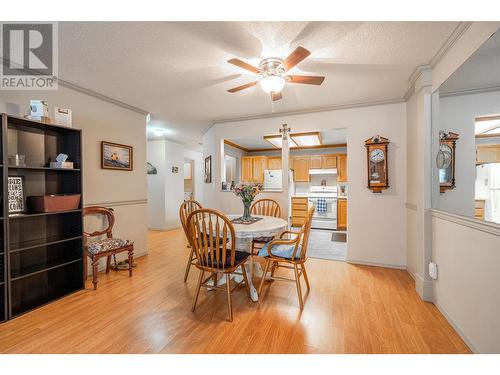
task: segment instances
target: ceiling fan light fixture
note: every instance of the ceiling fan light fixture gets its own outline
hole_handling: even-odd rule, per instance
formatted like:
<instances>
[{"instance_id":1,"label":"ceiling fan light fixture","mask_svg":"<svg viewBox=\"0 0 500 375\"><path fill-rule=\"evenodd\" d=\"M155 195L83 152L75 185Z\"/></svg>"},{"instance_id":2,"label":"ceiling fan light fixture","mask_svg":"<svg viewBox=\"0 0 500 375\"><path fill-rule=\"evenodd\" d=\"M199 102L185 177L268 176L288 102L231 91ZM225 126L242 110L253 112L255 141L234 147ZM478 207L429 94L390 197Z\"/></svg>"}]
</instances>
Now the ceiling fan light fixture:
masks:
<instances>
[{"instance_id":1,"label":"ceiling fan light fixture","mask_svg":"<svg viewBox=\"0 0 500 375\"><path fill-rule=\"evenodd\" d=\"M285 83L285 79L281 76L277 75L269 75L262 78L259 82L259 83L263 91L269 94L270 93L277 93L281 92L284 87Z\"/></svg>"}]
</instances>

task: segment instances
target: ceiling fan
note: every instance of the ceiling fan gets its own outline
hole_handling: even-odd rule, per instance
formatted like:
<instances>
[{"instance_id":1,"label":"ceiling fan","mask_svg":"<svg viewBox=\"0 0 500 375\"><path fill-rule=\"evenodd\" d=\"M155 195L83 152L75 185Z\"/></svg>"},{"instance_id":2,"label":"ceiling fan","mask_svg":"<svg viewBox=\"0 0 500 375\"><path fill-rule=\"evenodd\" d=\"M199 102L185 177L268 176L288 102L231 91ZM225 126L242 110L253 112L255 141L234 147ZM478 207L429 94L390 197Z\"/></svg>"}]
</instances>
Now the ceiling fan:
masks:
<instances>
[{"instance_id":1,"label":"ceiling fan","mask_svg":"<svg viewBox=\"0 0 500 375\"><path fill-rule=\"evenodd\" d=\"M259 83L264 92L269 93L274 102L283 98L281 92L287 82L292 83L317 85L321 85L326 77L320 76L290 75L285 74L311 54L307 49L299 46L285 59L274 57L267 58L261 61L258 68L243 61L237 58L231 59L227 62L247 70L259 75L261 79L227 90L228 92L233 93L252 87Z\"/></svg>"}]
</instances>

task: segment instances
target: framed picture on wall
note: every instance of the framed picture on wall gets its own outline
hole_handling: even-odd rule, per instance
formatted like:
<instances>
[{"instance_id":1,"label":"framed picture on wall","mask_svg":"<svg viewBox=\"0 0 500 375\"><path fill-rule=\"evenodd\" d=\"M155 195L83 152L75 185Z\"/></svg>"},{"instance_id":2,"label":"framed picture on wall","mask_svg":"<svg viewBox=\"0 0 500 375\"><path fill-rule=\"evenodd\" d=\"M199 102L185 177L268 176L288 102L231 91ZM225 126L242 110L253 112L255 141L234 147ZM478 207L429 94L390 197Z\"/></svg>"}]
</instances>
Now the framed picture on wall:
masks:
<instances>
[{"instance_id":1,"label":"framed picture on wall","mask_svg":"<svg viewBox=\"0 0 500 375\"><path fill-rule=\"evenodd\" d=\"M26 213L26 204L25 187L25 183L24 176L8 176L8 210L9 214L19 214Z\"/></svg>"},{"instance_id":2,"label":"framed picture on wall","mask_svg":"<svg viewBox=\"0 0 500 375\"><path fill-rule=\"evenodd\" d=\"M125 145L102 141L101 144L101 169L107 169L129 171L133 171L133 147Z\"/></svg>"},{"instance_id":3,"label":"framed picture on wall","mask_svg":"<svg viewBox=\"0 0 500 375\"><path fill-rule=\"evenodd\" d=\"M211 161L211 156L209 156L205 158L204 171L204 182L207 183L211 183L212 181Z\"/></svg>"}]
</instances>

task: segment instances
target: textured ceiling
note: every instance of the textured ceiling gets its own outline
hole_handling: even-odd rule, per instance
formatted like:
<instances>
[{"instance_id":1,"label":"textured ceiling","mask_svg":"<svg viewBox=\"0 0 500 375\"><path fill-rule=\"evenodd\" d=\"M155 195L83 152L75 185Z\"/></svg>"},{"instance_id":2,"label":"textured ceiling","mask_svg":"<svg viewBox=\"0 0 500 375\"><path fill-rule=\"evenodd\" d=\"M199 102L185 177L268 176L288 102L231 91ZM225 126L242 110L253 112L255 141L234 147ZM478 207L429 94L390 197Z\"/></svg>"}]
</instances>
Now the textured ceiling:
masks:
<instances>
[{"instance_id":1,"label":"textured ceiling","mask_svg":"<svg viewBox=\"0 0 500 375\"><path fill-rule=\"evenodd\" d=\"M489 86L500 86L500 31L497 31L494 35L487 40L479 49L442 84L440 88L440 93L447 93L457 91L488 87Z\"/></svg>"},{"instance_id":2,"label":"textured ceiling","mask_svg":"<svg viewBox=\"0 0 500 375\"><path fill-rule=\"evenodd\" d=\"M152 126L160 126L169 129L167 137L191 145L197 143L206 129L216 120L301 110L346 104L402 98L408 88L408 77L417 65L428 63L455 29L457 22L147 22L80 22L68 23L59 24L59 72L62 79L148 111L152 114ZM226 93L226 89L252 81L255 76L225 62L234 56L257 66L260 59L272 56L285 57L299 44L310 50L312 55L291 72L324 75L326 79L322 86L287 85L283 92L284 99L273 105L268 96L257 86L235 94Z\"/></svg>"}]
</instances>

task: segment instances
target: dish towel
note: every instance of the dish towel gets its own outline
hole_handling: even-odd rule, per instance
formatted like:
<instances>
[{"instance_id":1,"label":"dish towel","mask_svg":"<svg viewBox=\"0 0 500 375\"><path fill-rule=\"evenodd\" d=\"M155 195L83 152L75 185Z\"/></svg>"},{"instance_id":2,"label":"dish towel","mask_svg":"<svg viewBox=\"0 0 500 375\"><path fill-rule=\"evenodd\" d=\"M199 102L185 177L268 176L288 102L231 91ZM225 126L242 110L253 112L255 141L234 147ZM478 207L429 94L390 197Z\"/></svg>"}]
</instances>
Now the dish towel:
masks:
<instances>
[{"instance_id":1,"label":"dish towel","mask_svg":"<svg viewBox=\"0 0 500 375\"><path fill-rule=\"evenodd\" d=\"M316 208L318 213L325 213L327 210L327 206L326 199L320 198L317 200L317 204Z\"/></svg>"}]
</instances>

